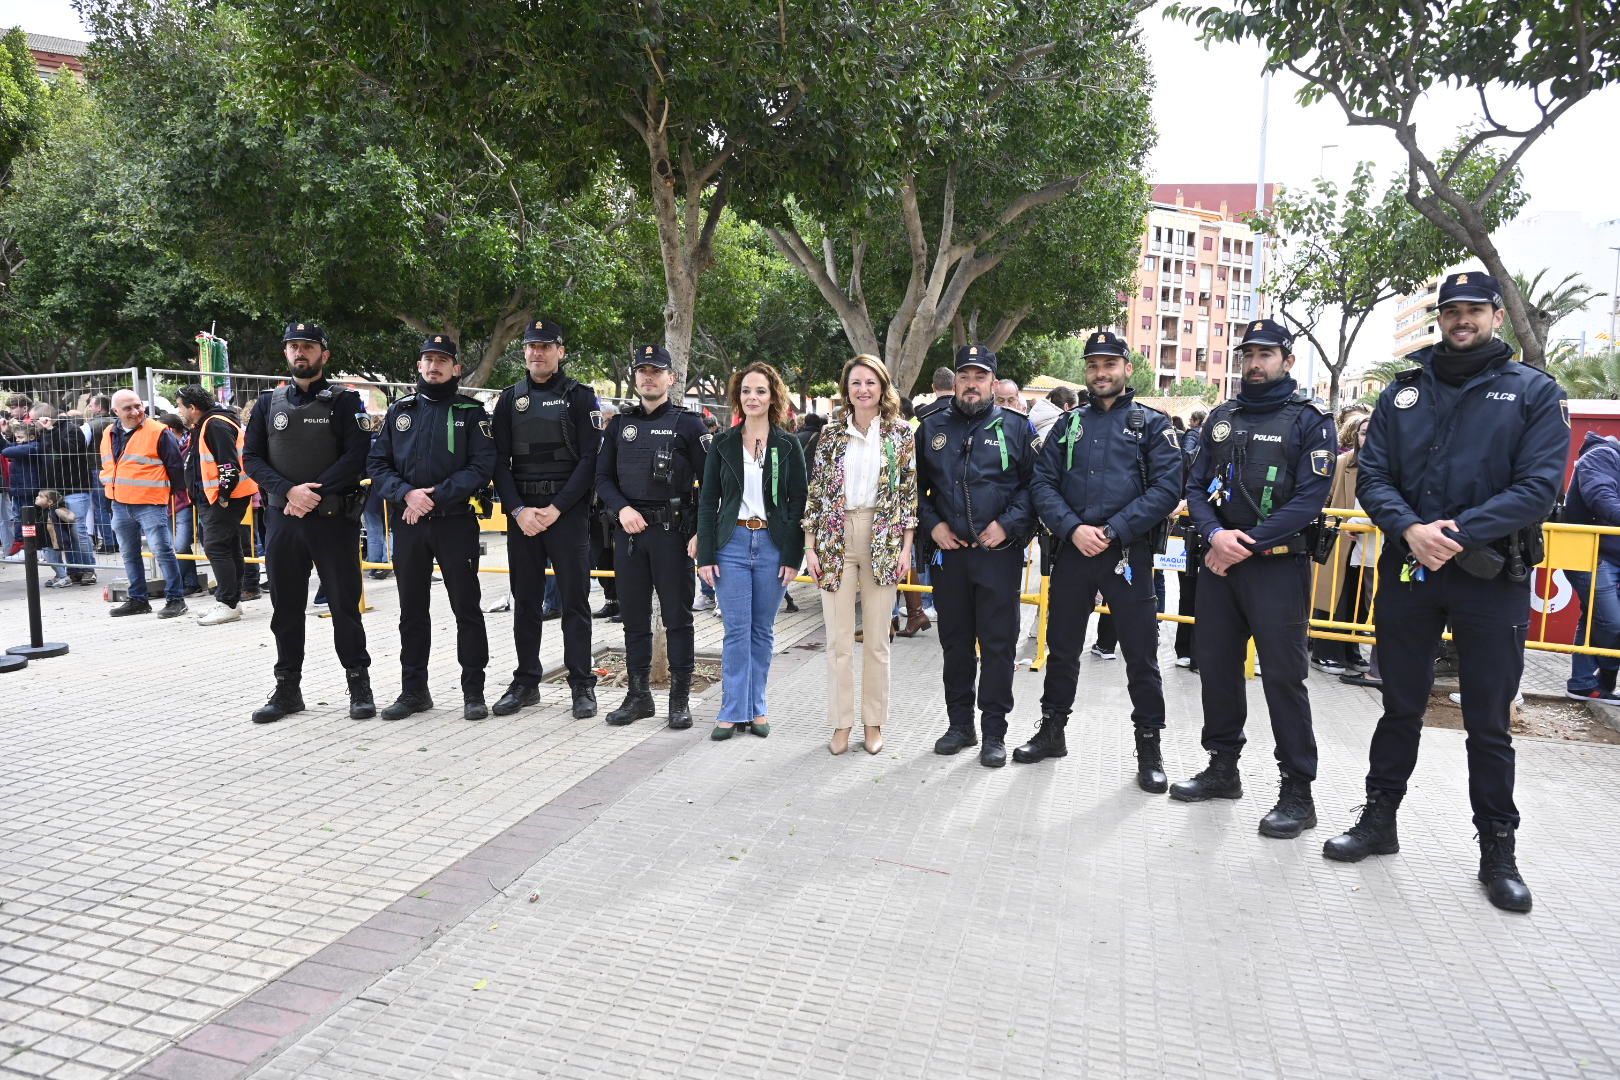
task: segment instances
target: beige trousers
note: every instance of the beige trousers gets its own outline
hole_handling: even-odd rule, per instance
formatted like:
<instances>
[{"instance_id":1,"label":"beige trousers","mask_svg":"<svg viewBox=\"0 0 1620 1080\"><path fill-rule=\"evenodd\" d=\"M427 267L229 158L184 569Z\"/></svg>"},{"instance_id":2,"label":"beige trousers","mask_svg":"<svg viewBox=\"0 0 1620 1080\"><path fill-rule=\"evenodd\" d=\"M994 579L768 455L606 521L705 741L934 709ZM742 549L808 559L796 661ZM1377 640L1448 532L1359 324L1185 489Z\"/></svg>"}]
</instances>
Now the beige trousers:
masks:
<instances>
[{"instance_id":1,"label":"beige trousers","mask_svg":"<svg viewBox=\"0 0 1620 1080\"><path fill-rule=\"evenodd\" d=\"M845 561L838 591L820 591L829 662L828 716L834 729L852 728L856 722L854 653L857 595L860 600L864 629L860 723L879 728L887 722L890 694L890 622L897 589L895 585L881 586L874 579L871 556L873 510L869 508L846 512Z\"/></svg>"}]
</instances>

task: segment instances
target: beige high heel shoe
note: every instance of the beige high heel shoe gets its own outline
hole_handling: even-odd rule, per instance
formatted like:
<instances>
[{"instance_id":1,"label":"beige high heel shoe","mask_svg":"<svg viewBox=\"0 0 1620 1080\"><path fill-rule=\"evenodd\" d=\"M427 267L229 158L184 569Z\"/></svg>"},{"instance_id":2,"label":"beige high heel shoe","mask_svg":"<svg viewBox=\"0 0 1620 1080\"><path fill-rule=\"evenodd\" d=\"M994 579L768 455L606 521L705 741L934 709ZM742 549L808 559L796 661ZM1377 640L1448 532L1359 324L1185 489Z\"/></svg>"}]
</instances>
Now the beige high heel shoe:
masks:
<instances>
[{"instance_id":1,"label":"beige high heel shoe","mask_svg":"<svg viewBox=\"0 0 1620 1080\"><path fill-rule=\"evenodd\" d=\"M849 750L850 728L840 728L835 730L828 746L829 752L835 756L845 754Z\"/></svg>"},{"instance_id":2,"label":"beige high heel shoe","mask_svg":"<svg viewBox=\"0 0 1620 1080\"><path fill-rule=\"evenodd\" d=\"M882 750L883 746L881 726L866 726L863 747L869 754L876 755ZM877 733L874 741L873 732Z\"/></svg>"}]
</instances>

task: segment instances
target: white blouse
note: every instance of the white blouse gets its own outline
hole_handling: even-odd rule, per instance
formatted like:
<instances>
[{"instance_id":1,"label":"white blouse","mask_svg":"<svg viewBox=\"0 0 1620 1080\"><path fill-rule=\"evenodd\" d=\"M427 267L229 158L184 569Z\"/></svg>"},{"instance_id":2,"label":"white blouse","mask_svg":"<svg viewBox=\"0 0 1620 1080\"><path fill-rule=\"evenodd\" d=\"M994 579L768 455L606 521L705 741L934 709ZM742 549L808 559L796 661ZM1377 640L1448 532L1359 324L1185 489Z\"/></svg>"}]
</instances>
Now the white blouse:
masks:
<instances>
[{"instance_id":1,"label":"white blouse","mask_svg":"<svg viewBox=\"0 0 1620 1080\"><path fill-rule=\"evenodd\" d=\"M749 449L745 446L743 456L743 493L739 513L742 519L758 518L763 520L767 515L767 508L763 488L763 478L766 462L769 458L770 448L765 449L765 460L755 462Z\"/></svg>"},{"instance_id":2,"label":"white blouse","mask_svg":"<svg viewBox=\"0 0 1620 1080\"><path fill-rule=\"evenodd\" d=\"M848 438L845 454L845 504L847 509L873 508L876 503L880 473L884 458L880 419L875 416L866 432L859 431L851 415L847 423Z\"/></svg>"}]
</instances>

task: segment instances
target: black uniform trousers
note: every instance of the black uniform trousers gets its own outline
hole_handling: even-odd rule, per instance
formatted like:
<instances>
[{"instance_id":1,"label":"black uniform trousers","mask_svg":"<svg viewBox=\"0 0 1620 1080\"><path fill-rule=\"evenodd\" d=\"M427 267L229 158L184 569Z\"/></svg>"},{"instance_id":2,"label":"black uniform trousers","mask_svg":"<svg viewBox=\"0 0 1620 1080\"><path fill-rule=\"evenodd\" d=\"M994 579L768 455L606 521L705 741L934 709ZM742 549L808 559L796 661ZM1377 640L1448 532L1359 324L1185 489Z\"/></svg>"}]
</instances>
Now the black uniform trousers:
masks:
<instances>
[{"instance_id":1,"label":"black uniform trousers","mask_svg":"<svg viewBox=\"0 0 1620 1080\"><path fill-rule=\"evenodd\" d=\"M1179 573L1178 605L1177 614L1195 617L1197 588L1202 570L1197 561L1188 557L1188 569ZM1194 623L1177 623L1174 644L1176 657L1194 658L1194 644L1197 636Z\"/></svg>"},{"instance_id":2,"label":"black uniform trousers","mask_svg":"<svg viewBox=\"0 0 1620 1080\"><path fill-rule=\"evenodd\" d=\"M933 570L932 579L944 664L944 692L950 728L967 733L974 732L975 679L978 683L977 702L982 718L982 733L985 740L1004 741L1008 716L1013 706L1014 658L1018 637L1023 547L1013 545L1000 549L967 548L941 552L942 563Z\"/></svg>"},{"instance_id":3,"label":"black uniform trousers","mask_svg":"<svg viewBox=\"0 0 1620 1080\"><path fill-rule=\"evenodd\" d=\"M579 503L559 516L554 524L534 537L525 536L514 520L508 526L508 553L514 609L514 635L517 665L512 677L513 684L537 687L543 675L539 656L542 634L547 561L555 571L564 647L564 660L571 688L594 687L596 680L593 669L591 613L589 607L589 540L590 518L587 504Z\"/></svg>"},{"instance_id":4,"label":"black uniform trousers","mask_svg":"<svg viewBox=\"0 0 1620 1080\"><path fill-rule=\"evenodd\" d=\"M593 506L589 516L589 558L591 569L610 572L615 570L614 560L613 523L601 508ZM617 602L617 587L616 576L599 578L605 600L609 602Z\"/></svg>"},{"instance_id":5,"label":"black uniform trousers","mask_svg":"<svg viewBox=\"0 0 1620 1080\"><path fill-rule=\"evenodd\" d=\"M1130 557L1131 581L1116 572L1122 549L1115 543L1099 556L1085 556L1069 542L1057 554L1050 584L1050 612L1047 631L1047 666L1041 701L1041 714L1066 722L1075 698L1083 644L1096 593L1100 592L1110 609L1124 656L1134 726L1142 728L1164 728L1166 711L1157 654L1158 637L1151 547L1143 542L1133 546Z\"/></svg>"},{"instance_id":6,"label":"black uniform trousers","mask_svg":"<svg viewBox=\"0 0 1620 1080\"><path fill-rule=\"evenodd\" d=\"M359 608L361 589L359 544L360 524L343 516L321 517L313 513L298 519L267 507L265 555L273 610L271 628L277 644L276 676L297 678L301 672L305 649L306 606L309 599L309 579L312 568L318 570L327 599L337 655L345 670L368 669L370 664Z\"/></svg>"},{"instance_id":7,"label":"black uniform trousers","mask_svg":"<svg viewBox=\"0 0 1620 1080\"><path fill-rule=\"evenodd\" d=\"M193 500L198 509L204 551L216 582L215 598L217 602L233 608L238 605L246 566L242 540L242 525L249 502L248 498L229 499L224 507L201 500Z\"/></svg>"},{"instance_id":8,"label":"black uniform trousers","mask_svg":"<svg viewBox=\"0 0 1620 1080\"><path fill-rule=\"evenodd\" d=\"M1391 543L1381 557L1375 607L1378 630L1376 653L1383 684L1384 710L1372 737L1367 789L1402 795L1417 761L1422 722L1432 688L1435 648L1449 620L1457 653L1473 821L1482 833L1495 822L1518 827L1519 815L1514 802L1515 759L1510 730L1511 706L1522 676L1531 586L1502 577L1486 582L1449 563L1420 582L1399 580L1404 551Z\"/></svg>"},{"instance_id":9,"label":"black uniform trousers","mask_svg":"<svg viewBox=\"0 0 1620 1080\"><path fill-rule=\"evenodd\" d=\"M618 529L615 535L615 563L628 669L632 674L649 674L652 660L652 595L656 588L662 620L666 630L669 662L672 674L691 674L696 667L692 607L694 596L693 564L687 553L688 536L650 520L650 511L642 511L649 519L648 528L635 536Z\"/></svg>"},{"instance_id":10,"label":"black uniform trousers","mask_svg":"<svg viewBox=\"0 0 1620 1080\"><path fill-rule=\"evenodd\" d=\"M434 561L438 562L457 626L457 657L461 670L461 686L464 695L482 697L489 654L488 638L480 603L478 519L470 510L459 514L424 518L411 525L398 516L392 531L395 577L399 597L402 687L407 693L428 691L428 663L431 645L431 590Z\"/></svg>"},{"instance_id":11,"label":"black uniform trousers","mask_svg":"<svg viewBox=\"0 0 1620 1080\"><path fill-rule=\"evenodd\" d=\"M1196 604L1197 629L1194 658L1200 670L1204 723L1201 743L1208 752L1240 752L1245 743L1243 731L1248 712L1243 670L1248 639L1253 636L1261 669L1261 678L1276 744L1275 755L1280 765L1296 778L1313 781L1317 771L1317 750L1306 683L1308 675L1308 636L1311 595L1311 561L1303 555L1252 556L1232 567L1225 576L1200 568Z\"/></svg>"}]
</instances>

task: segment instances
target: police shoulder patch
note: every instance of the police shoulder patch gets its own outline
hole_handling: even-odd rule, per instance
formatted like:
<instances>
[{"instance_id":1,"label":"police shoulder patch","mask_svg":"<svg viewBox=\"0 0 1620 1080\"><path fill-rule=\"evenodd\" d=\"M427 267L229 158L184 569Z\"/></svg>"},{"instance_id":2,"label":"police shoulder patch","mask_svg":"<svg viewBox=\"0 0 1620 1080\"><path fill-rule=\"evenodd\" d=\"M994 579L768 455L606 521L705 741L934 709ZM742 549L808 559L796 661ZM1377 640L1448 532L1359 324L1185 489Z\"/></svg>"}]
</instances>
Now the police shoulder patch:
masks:
<instances>
[{"instance_id":1,"label":"police shoulder patch","mask_svg":"<svg viewBox=\"0 0 1620 1080\"><path fill-rule=\"evenodd\" d=\"M1211 430L1211 439L1216 442L1224 442L1230 437L1232 428L1230 422L1223 419L1215 423Z\"/></svg>"},{"instance_id":2,"label":"police shoulder patch","mask_svg":"<svg viewBox=\"0 0 1620 1080\"><path fill-rule=\"evenodd\" d=\"M478 422L479 429L485 438L493 438L492 429L492 421L488 419L483 419Z\"/></svg>"},{"instance_id":3,"label":"police shoulder patch","mask_svg":"<svg viewBox=\"0 0 1620 1080\"><path fill-rule=\"evenodd\" d=\"M408 431L412 422L411 414L407 412L399 412L396 416L394 424L396 430L402 433Z\"/></svg>"},{"instance_id":4,"label":"police shoulder patch","mask_svg":"<svg viewBox=\"0 0 1620 1080\"><path fill-rule=\"evenodd\" d=\"M622 425L621 434L624 441L631 442L637 438L639 433L636 424L627 424Z\"/></svg>"},{"instance_id":5,"label":"police shoulder patch","mask_svg":"<svg viewBox=\"0 0 1620 1080\"><path fill-rule=\"evenodd\" d=\"M1567 429L1571 427L1571 414L1568 398L1559 398L1559 405L1561 418Z\"/></svg>"},{"instance_id":6,"label":"police shoulder patch","mask_svg":"<svg viewBox=\"0 0 1620 1080\"><path fill-rule=\"evenodd\" d=\"M603 430L605 423L603 412L598 409L590 411L590 416L593 427L597 430Z\"/></svg>"},{"instance_id":7,"label":"police shoulder patch","mask_svg":"<svg viewBox=\"0 0 1620 1080\"><path fill-rule=\"evenodd\" d=\"M932 439L930 445L933 450L938 451L943 449L947 441L947 436L942 432L935 434Z\"/></svg>"},{"instance_id":8,"label":"police shoulder patch","mask_svg":"<svg viewBox=\"0 0 1620 1080\"><path fill-rule=\"evenodd\" d=\"M1170 426L1166 426L1163 430L1163 435L1165 439L1173 448L1180 449L1180 443L1176 429Z\"/></svg>"},{"instance_id":9,"label":"police shoulder patch","mask_svg":"<svg viewBox=\"0 0 1620 1080\"><path fill-rule=\"evenodd\" d=\"M275 430L284 430L288 427L289 421L288 414L284 412L279 412L274 415L272 425Z\"/></svg>"},{"instance_id":10,"label":"police shoulder patch","mask_svg":"<svg viewBox=\"0 0 1620 1080\"><path fill-rule=\"evenodd\" d=\"M708 432L699 437L699 441L705 452L710 450L714 436Z\"/></svg>"},{"instance_id":11,"label":"police shoulder patch","mask_svg":"<svg viewBox=\"0 0 1620 1080\"><path fill-rule=\"evenodd\" d=\"M519 412L525 412L530 408L531 402L530 396L526 394L516 395L513 404L515 409Z\"/></svg>"},{"instance_id":12,"label":"police shoulder patch","mask_svg":"<svg viewBox=\"0 0 1620 1080\"><path fill-rule=\"evenodd\" d=\"M1325 450L1311 451L1311 466L1312 472L1321 477L1326 477L1330 475L1334 459L1333 452Z\"/></svg>"},{"instance_id":13,"label":"police shoulder patch","mask_svg":"<svg viewBox=\"0 0 1620 1080\"><path fill-rule=\"evenodd\" d=\"M1394 395L1393 403L1396 408L1405 409L1409 408L1416 404L1420 396L1420 390L1415 386L1404 386Z\"/></svg>"}]
</instances>

